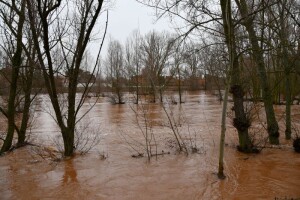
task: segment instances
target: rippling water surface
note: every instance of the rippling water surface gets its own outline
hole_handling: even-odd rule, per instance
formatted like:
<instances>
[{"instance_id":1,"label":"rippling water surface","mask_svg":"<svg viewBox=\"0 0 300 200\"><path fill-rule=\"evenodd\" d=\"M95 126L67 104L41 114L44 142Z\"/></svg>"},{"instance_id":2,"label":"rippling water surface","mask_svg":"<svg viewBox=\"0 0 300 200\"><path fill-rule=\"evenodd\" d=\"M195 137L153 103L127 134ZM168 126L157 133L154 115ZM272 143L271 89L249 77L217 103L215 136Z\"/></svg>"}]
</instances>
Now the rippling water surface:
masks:
<instances>
[{"instance_id":1,"label":"rippling water surface","mask_svg":"<svg viewBox=\"0 0 300 200\"><path fill-rule=\"evenodd\" d=\"M234 147L237 143L236 133L228 118L226 137L225 158L225 171L227 178L221 182L216 176L218 160L218 147L220 130L221 106L216 97L202 92L185 94L185 103L181 105L175 105L171 108L175 116L184 116L182 130L194 140L201 151L191 155L180 154L168 143L172 138L171 131L165 125L166 116L160 104L152 104L148 107L149 115L158 146L158 151L171 152L168 154L154 158L149 163L146 158L134 158L130 156L136 153L130 147L129 143L144 142L136 122L136 116L133 111L137 106L133 104L113 105L109 104L106 98L101 98L84 120L89 123L89 130L94 134L100 134L101 142L87 154L83 156L78 155L71 159L59 162L50 162L47 158L43 159L29 146L12 152L5 156L0 158L0 199L179 199L276 199L300 198L300 155L293 152L290 142L286 142L283 137L284 129L282 125L281 149L267 148L257 155L247 155L237 152ZM40 98L44 102L35 114L35 124L32 130L31 138L35 143L55 147L53 141L57 140L59 133L55 123L46 111L47 98L42 96ZM275 107L281 124L283 125L282 113L285 107ZM299 121L300 106L293 106L293 116ZM88 109L90 104L86 102L83 107L83 111ZM263 125L256 123L255 128ZM93 98L88 101L93 102ZM262 135L266 133L256 133ZM102 159L103 155L107 158ZM190 134L186 133L190 130Z\"/></svg>"}]
</instances>

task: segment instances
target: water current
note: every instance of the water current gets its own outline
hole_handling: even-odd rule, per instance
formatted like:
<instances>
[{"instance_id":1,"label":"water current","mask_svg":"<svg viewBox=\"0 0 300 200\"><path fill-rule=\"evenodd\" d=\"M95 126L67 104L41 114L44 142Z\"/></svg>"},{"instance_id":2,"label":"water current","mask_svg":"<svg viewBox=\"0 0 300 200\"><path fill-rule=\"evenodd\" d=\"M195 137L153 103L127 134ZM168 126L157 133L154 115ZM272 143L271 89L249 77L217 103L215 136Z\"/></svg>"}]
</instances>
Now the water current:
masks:
<instances>
[{"instance_id":1,"label":"water current","mask_svg":"<svg viewBox=\"0 0 300 200\"><path fill-rule=\"evenodd\" d=\"M77 155L72 158L57 162L46 157L42 158L32 145L18 149L0 158L0 199L114 199L118 200L153 199L179 200L218 199L285 199L300 198L300 156L293 151L291 143L284 140L284 106L276 106L276 112L281 125L281 146L272 148L268 145L260 154L252 155L243 154L236 151L237 139L237 134L231 123L229 108L228 114L225 153L225 180L219 180L216 175L218 167L218 158L221 112L222 106L216 96L202 92L184 94L185 103L181 105L172 105L170 109L175 117L182 116L180 129L186 137L185 142L197 147L199 152L189 154L179 153L174 146L174 138L168 125L164 111L159 103L149 105L145 107L152 131L156 139L158 153L165 152L169 153L152 158L149 163L146 157L136 158L131 156L138 153L130 147L143 148L144 141L143 136L137 122L135 113L136 105L131 103L119 105L113 105L109 103L107 98L101 98L83 120L81 129L85 134L96 135L100 142L90 151L84 155ZM35 114L34 122L31 128L31 142L52 149L58 149L58 144L54 142L60 139L58 129L54 121L47 111L47 100L46 96L39 96L40 104ZM264 129L258 128L264 126L263 113L260 118L256 117L253 125L256 136L261 140L267 136ZM300 118L300 111L299 106L293 105L292 110L293 118L296 125ZM83 106L81 115L87 110L95 99L91 97ZM140 127L144 127L140 120ZM157 150L154 145L153 152Z\"/></svg>"}]
</instances>

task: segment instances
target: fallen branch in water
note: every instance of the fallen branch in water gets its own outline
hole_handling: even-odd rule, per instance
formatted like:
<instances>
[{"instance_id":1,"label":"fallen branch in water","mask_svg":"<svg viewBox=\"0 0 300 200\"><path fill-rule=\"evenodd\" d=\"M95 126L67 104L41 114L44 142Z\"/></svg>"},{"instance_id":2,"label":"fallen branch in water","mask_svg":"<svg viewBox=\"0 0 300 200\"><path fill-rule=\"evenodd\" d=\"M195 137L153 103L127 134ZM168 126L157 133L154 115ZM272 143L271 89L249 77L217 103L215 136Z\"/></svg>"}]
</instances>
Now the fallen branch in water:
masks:
<instances>
[{"instance_id":1,"label":"fallen branch in water","mask_svg":"<svg viewBox=\"0 0 300 200\"><path fill-rule=\"evenodd\" d=\"M166 152L162 151L161 153L152 154L149 156L153 157L160 156L168 154L170 154L170 152ZM130 156L134 158L139 158L144 157L144 154L142 153L137 153L139 154L134 154Z\"/></svg>"},{"instance_id":2,"label":"fallen branch in water","mask_svg":"<svg viewBox=\"0 0 300 200\"><path fill-rule=\"evenodd\" d=\"M166 152L162 151L162 153L152 154L151 155L152 157L156 156L160 156L168 154L170 154L170 152Z\"/></svg>"},{"instance_id":3,"label":"fallen branch in water","mask_svg":"<svg viewBox=\"0 0 300 200\"><path fill-rule=\"evenodd\" d=\"M142 153L137 153L139 154L134 154L130 156L134 158L139 158L144 157L144 154Z\"/></svg>"}]
</instances>

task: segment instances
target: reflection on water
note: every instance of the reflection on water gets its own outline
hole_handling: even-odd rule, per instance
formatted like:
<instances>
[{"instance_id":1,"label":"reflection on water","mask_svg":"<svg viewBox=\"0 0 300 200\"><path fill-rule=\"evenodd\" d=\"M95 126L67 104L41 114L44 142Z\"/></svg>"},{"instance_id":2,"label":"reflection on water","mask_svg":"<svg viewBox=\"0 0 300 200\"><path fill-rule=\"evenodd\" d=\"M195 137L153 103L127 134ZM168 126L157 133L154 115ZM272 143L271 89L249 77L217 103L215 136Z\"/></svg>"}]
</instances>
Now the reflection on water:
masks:
<instances>
[{"instance_id":1,"label":"reflection on water","mask_svg":"<svg viewBox=\"0 0 300 200\"><path fill-rule=\"evenodd\" d=\"M203 145L203 151L199 154L186 155L180 154L166 145L166 138L170 138L170 130L160 124L166 119L160 103L149 105L149 118L153 122L153 130L161 149L172 152L171 154L162 156L148 163L145 158L136 159L131 157L128 145L120 136L120 132L131 136L140 141L143 137L135 123L135 115L132 109L138 106L133 104L113 105L109 104L105 98L99 100L92 111L88 114L85 120L92 121L95 127L102 126L99 133L104 135L100 144L86 156L76 156L71 159L52 164L42 159L32 152L30 147L17 150L4 157L0 157L0 199L153 199L253 199L300 198L300 161L299 154L294 153L289 142L285 142L283 133L280 141L286 145L281 149L265 149L260 155L247 155L237 152L234 147L237 143L236 133L229 119L227 126L225 156L225 171L227 178L223 181L219 181L216 176L218 157L218 144L220 131L221 107L217 97L201 92L185 94L185 103L181 105L171 105L174 115L182 114L187 122L192 133L196 133L196 139L199 145ZM58 133L54 123L49 115L41 110L37 112L36 124L32 132L32 136L37 142L50 145L51 139ZM292 115L300 119L299 106L293 106ZM103 151L109 156L104 161L99 154ZM276 107L279 118L284 109ZM88 109L89 105L85 104L83 109Z\"/></svg>"},{"instance_id":2,"label":"reflection on water","mask_svg":"<svg viewBox=\"0 0 300 200\"><path fill-rule=\"evenodd\" d=\"M77 173L75 169L73 164L73 160L67 160L66 162L65 160L64 167L64 172L62 180L62 185L65 185L69 183L75 183L79 182L77 180Z\"/></svg>"}]
</instances>

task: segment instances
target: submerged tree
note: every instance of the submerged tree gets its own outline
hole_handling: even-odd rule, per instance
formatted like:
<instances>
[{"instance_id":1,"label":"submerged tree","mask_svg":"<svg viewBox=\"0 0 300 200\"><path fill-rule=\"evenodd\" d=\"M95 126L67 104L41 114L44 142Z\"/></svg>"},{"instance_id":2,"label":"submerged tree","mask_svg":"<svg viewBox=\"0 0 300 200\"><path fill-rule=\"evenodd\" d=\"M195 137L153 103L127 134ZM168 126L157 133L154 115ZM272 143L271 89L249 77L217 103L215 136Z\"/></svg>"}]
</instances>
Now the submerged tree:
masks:
<instances>
[{"instance_id":1,"label":"submerged tree","mask_svg":"<svg viewBox=\"0 0 300 200\"><path fill-rule=\"evenodd\" d=\"M178 92L179 100L179 104L180 104L184 103L182 97L182 93L183 87L182 89L183 71L183 62L184 64L183 48L178 44L176 44L174 48L175 48L174 52L171 54L172 62L171 73L172 77L176 82Z\"/></svg>"},{"instance_id":2,"label":"submerged tree","mask_svg":"<svg viewBox=\"0 0 300 200\"><path fill-rule=\"evenodd\" d=\"M216 40L216 44L212 46L204 48L201 52L201 62L202 60L204 67L205 65L205 71L207 71L207 75L206 73L204 74L205 78L205 90L214 89L211 85L214 83L218 92L219 100L221 101L223 100L223 96L222 91L224 88L224 83L225 85L227 67L226 66L228 61L227 55L226 46L223 42Z\"/></svg>"},{"instance_id":3,"label":"submerged tree","mask_svg":"<svg viewBox=\"0 0 300 200\"><path fill-rule=\"evenodd\" d=\"M128 77L129 78L131 78L131 82L130 86L134 86L135 87L136 97L136 102L138 105L139 100L139 96L142 92L140 88L141 84L139 79L142 66L141 53L141 39L142 39L140 34L138 31L134 31L132 35L127 39L125 47L125 63L127 71Z\"/></svg>"},{"instance_id":4,"label":"submerged tree","mask_svg":"<svg viewBox=\"0 0 300 200\"><path fill-rule=\"evenodd\" d=\"M162 103L163 97L163 92L165 88L165 80L163 76L168 65L170 56L172 51L173 44L173 40L169 36L169 35L165 33L159 34L153 31L147 34L143 40L141 50L142 48L142 57L144 68L143 72L148 81L150 85L150 92L153 96L153 102L157 101L156 100L156 92L158 91L160 95L160 100Z\"/></svg>"},{"instance_id":5,"label":"submerged tree","mask_svg":"<svg viewBox=\"0 0 300 200\"><path fill-rule=\"evenodd\" d=\"M249 136L248 129L250 126L250 122L246 115L244 107L244 93L240 78L240 68L238 60L238 56L234 25L233 23L232 16L226 14L232 12L231 7L231 1L220 1L221 9L221 13L210 4L209 1L177 1L160 1L158 4L153 1L147 2L147 5L150 5L156 8L161 15L168 13L178 16L187 24L188 28L182 35L184 39L193 32L211 34L223 38L225 37L225 42L228 48L227 56L232 64L232 70L230 75L232 79L231 82L230 90L233 96L234 104L235 118L233 119L233 123L238 132L239 138L239 150L245 152L252 152L253 146ZM223 23L223 32L218 26ZM208 46L215 45L213 43Z\"/></svg>"},{"instance_id":6,"label":"submerged tree","mask_svg":"<svg viewBox=\"0 0 300 200\"><path fill-rule=\"evenodd\" d=\"M109 42L107 56L105 62L106 67L107 79L108 83L110 83L111 89L115 96L111 97L114 103L116 103L120 104L124 103L123 98L123 94L126 82L125 81L126 76L125 76L124 55L123 47L120 43L119 41L113 40Z\"/></svg>"},{"instance_id":7,"label":"submerged tree","mask_svg":"<svg viewBox=\"0 0 300 200\"><path fill-rule=\"evenodd\" d=\"M74 151L74 138L75 128L78 121L78 113L85 100L87 90L81 95L80 100L76 103L76 98L78 79L83 58L89 43L92 38L96 23L101 13L104 1L98 0L99 1L89 0L83 1L77 0L66 2L59 0L55 1L53 0L49 1L39 0L36 1L26 0L29 18L35 49L36 49L40 67L43 72L45 83L55 114L56 121L60 129L64 144L64 156L71 156ZM58 94L57 87L55 80L55 74L64 66L68 72L67 93L67 98L64 103L68 105L61 105L60 100L62 96ZM54 46L60 49L63 56L62 62L56 67L53 61L55 56L54 52L55 50ZM98 53L97 61L92 71L95 73L101 47ZM37 24L41 24L41 30L37 29ZM63 109L67 107L67 111Z\"/></svg>"},{"instance_id":8,"label":"submerged tree","mask_svg":"<svg viewBox=\"0 0 300 200\"><path fill-rule=\"evenodd\" d=\"M252 49L252 54L256 63L261 86L264 105L267 121L267 128L269 135L269 140L271 144L279 144L279 127L276 119L274 110L273 106L272 95L268 82L268 78L267 76L263 53L263 49L259 47L259 42L257 34L255 28L254 23L254 19L251 12L250 13L248 4L246 0L235 0L242 18L241 21L242 24L246 29Z\"/></svg>"},{"instance_id":9,"label":"submerged tree","mask_svg":"<svg viewBox=\"0 0 300 200\"><path fill-rule=\"evenodd\" d=\"M284 96L286 101L286 123L285 121L286 127L285 133L286 139L290 139L292 130L291 129L291 106L293 99L293 90L295 91L296 88L295 85L293 87L293 78L296 75L293 75L296 64L295 63L298 51L299 45L299 27L295 21L294 17L298 11L297 7L299 7L300 2L294 0L290 1L282 0L271 6L267 6L266 11L262 13L263 17L264 17L266 22L265 29L269 36L269 40L267 48L273 49L274 54L269 56L274 58L274 68L276 68L278 73L282 74L281 81L285 86ZM280 94L284 91L279 91ZM266 2L264 5L268 5Z\"/></svg>"},{"instance_id":10,"label":"submerged tree","mask_svg":"<svg viewBox=\"0 0 300 200\"><path fill-rule=\"evenodd\" d=\"M197 80L201 75L199 70L200 68L201 60L200 53L198 48L195 44L189 43L185 45L185 51L183 54L184 62L185 66L184 71L184 75L188 81L190 86L189 89L194 90L195 90L199 89ZM206 90L206 86L205 84L205 88Z\"/></svg>"},{"instance_id":11,"label":"submerged tree","mask_svg":"<svg viewBox=\"0 0 300 200\"><path fill-rule=\"evenodd\" d=\"M17 95L17 89L19 74L20 69L22 65L22 56L23 48L22 43L23 35L25 20L25 1L23 1L18 5L14 4L17 2L14 2L11 4L1 1L2 6L1 11L1 17L4 22L5 26L9 31L6 32L6 37L16 41L11 47L11 51L7 49L7 54L12 53L11 62L11 70L10 85L7 110L6 112L1 107L1 112L7 117L8 123L7 133L2 147L0 153L8 151L11 148L15 129L16 129L15 120L16 108L15 103ZM8 35L8 32L12 33L12 35ZM25 141L20 141L18 142L22 143ZM10 16L16 16L15 18Z\"/></svg>"},{"instance_id":12,"label":"submerged tree","mask_svg":"<svg viewBox=\"0 0 300 200\"><path fill-rule=\"evenodd\" d=\"M246 152L252 152L252 144L248 134L248 128L250 127L250 123L246 116L243 105L243 90L240 83L240 79L238 59L236 50L236 43L234 29L232 21L231 10L231 0L221 0L220 2L222 13L224 31L225 37L225 41L228 49L230 68L229 80L231 79L230 91L233 95L235 116L233 123L235 128L238 130L239 140L239 150ZM225 116L227 104L227 94L228 90L226 87L225 99L223 104L222 123L222 127L220 143L220 147L219 168L218 175L220 178L224 178L223 168L224 170L223 162L225 130L225 120L226 116Z\"/></svg>"},{"instance_id":13,"label":"submerged tree","mask_svg":"<svg viewBox=\"0 0 300 200\"><path fill-rule=\"evenodd\" d=\"M229 0L225 0L220 2L222 11L223 24L226 44L228 48L229 60L231 64L231 82L230 91L233 96L235 117L233 120L233 126L237 129L239 138L239 145L238 149L243 152L253 152L253 145L251 140L249 136L248 130L251 124L250 119L246 115L244 107L244 91L241 83L240 76L240 70L237 52L235 33L231 15L231 8L231 3Z\"/></svg>"}]
</instances>

